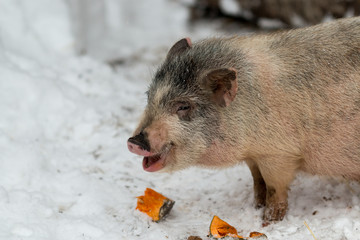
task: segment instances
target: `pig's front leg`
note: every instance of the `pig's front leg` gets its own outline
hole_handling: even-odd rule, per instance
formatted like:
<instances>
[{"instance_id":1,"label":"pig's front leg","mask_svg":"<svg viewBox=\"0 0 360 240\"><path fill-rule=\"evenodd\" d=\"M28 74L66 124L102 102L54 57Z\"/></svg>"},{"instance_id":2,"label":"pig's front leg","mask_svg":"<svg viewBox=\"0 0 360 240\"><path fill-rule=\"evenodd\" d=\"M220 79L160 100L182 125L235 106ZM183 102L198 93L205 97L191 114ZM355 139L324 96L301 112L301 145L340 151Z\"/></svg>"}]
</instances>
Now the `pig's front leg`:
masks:
<instances>
[{"instance_id":1,"label":"pig's front leg","mask_svg":"<svg viewBox=\"0 0 360 240\"><path fill-rule=\"evenodd\" d=\"M266 205L263 217L263 224L266 226L271 222L284 220L283 219L287 211L288 206L287 197L287 191L285 190L275 190L275 188L269 187L268 186L267 194Z\"/></svg>"},{"instance_id":2,"label":"pig's front leg","mask_svg":"<svg viewBox=\"0 0 360 240\"><path fill-rule=\"evenodd\" d=\"M264 207L266 204L266 185L264 180L256 163L251 160L246 161L246 162L250 170L253 177L254 188L254 192L255 208L258 209Z\"/></svg>"},{"instance_id":3,"label":"pig's front leg","mask_svg":"<svg viewBox=\"0 0 360 240\"><path fill-rule=\"evenodd\" d=\"M294 178L298 165L297 161L289 160L284 159L280 157L281 158L275 158L263 159L257 163L261 174L264 179L266 186L266 205L263 218L264 221L264 225L268 225L270 222L277 221L281 221L284 217L287 211L288 205L287 199L288 197L288 188L290 184Z\"/></svg>"}]
</instances>

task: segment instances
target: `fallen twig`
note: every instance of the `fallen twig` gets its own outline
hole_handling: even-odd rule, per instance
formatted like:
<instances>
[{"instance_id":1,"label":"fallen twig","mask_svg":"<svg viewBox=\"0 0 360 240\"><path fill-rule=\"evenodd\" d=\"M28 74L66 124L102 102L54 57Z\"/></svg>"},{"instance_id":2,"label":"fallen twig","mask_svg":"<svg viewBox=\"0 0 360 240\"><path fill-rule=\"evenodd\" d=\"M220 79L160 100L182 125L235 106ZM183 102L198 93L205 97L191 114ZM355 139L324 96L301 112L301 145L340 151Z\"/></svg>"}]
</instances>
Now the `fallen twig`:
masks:
<instances>
[{"instance_id":1,"label":"fallen twig","mask_svg":"<svg viewBox=\"0 0 360 240\"><path fill-rule=\"evenodd\" d=\"M305 226L306 226L312 235L315 240L317 240L314 234L310 228L306 221L304 221Z\"/></svg>"}]
</instances>

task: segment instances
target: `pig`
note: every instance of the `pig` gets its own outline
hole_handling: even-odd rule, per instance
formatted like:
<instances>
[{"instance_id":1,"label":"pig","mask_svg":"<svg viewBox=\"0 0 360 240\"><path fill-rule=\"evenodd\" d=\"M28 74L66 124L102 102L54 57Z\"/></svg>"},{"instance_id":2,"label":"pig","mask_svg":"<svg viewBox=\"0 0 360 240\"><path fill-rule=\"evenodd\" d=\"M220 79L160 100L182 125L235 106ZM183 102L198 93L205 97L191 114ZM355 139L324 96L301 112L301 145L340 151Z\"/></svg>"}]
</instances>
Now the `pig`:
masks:
<instances>
[{"instance_id":1,"label":"pig","mask_svg":"<svg viewBox=\"0 0 360 240\"><path fill-rule=\"evenodd\" d=\"M168 53L165 60L155 74L147 92L147 104L140 122L127 144L130 151L143 157L143 167L145 171L153 172L157 171L170 172L194 166L217 168L229 167L244 162L249 166L253 179L255 208L265 207L263 217L264 224L282 220L288 208L288 189L296 174L301 171L307 173L359 181L360 177L360 17L354 17L321 24L309 27L264 34L211 38L192 44L189 38L185 38L175 43Z\"/></svg>"}]
</instances>

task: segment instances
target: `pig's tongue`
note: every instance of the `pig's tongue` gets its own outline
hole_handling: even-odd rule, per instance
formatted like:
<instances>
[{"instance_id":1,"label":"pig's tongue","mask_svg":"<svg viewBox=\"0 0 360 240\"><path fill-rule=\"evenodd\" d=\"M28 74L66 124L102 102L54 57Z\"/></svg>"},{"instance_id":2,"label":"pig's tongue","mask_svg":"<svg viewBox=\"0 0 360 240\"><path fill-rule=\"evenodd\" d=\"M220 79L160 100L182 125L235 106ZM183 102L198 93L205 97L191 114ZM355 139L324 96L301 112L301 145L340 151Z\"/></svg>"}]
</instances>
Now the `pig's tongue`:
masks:
<instances>
[{"instance_id":1,"label":"pig's tongue","mask_svg":"<svg viewBox=\"0 0 360 240\"><path fill-rule=\"evenodd\" d=\"M159 170L163 168L164 166L165 157L162 155L156 155L154 156L150 156L144 157L143 162L143 169L146 171L150 172L154 172Z\"/></svg>"}]
</instances>

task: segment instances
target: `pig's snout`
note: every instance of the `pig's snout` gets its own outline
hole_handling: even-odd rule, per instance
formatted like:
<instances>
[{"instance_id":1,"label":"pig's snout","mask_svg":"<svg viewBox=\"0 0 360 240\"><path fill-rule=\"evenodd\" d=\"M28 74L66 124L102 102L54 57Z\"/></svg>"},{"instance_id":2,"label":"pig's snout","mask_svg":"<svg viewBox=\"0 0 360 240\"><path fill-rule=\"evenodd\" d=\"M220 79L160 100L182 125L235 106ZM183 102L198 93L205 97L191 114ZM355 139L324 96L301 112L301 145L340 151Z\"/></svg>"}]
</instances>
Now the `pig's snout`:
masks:
<instances>
[{"instance_id":1,"label":"pig's snout","mask_svg":"<svg viewBox=\"0 0 360 240\"><path fill-rule=\"evenodd\" d=\"M150 146L148 142L144 133L142 132L137 135L133 137L129 138L127 143L129 151L136 154L143 156L148 156L152 155L150 151Z\"/></svg>"}]
</instances>

